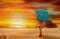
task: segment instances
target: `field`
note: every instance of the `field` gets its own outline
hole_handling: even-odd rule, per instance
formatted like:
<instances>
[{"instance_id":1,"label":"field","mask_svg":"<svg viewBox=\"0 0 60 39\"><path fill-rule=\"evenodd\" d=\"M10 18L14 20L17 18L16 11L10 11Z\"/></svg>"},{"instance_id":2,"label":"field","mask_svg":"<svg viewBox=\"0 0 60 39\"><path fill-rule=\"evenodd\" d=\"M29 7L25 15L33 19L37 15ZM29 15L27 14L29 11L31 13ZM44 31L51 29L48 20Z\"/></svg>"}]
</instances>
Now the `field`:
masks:
<instances>
[{"instance_id":1,"label":"field","mask_svg":"<svg viewBox=\"0 0 60 39\"><path fill-rule=\"evenodd\" d=\"M40 38L39 37L39 29L37 28L9 28L11 29L8 28L6 29L0 29L0 39L5 39L3 38L7 39L60 39L60 29L58 28L43 28L43 36Z\"/></svg>"}]
</instances>

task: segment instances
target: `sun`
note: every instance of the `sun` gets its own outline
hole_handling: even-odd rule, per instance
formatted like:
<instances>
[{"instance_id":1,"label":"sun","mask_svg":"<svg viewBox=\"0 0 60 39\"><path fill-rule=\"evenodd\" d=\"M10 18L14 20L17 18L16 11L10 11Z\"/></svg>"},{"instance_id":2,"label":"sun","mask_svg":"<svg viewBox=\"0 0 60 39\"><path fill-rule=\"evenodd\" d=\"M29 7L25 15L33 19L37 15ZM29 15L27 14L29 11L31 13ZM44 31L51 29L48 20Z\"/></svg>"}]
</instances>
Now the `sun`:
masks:
<instances>
[{"instance_id":1,"label":"sun","mask_svg":"<svg viewBox=\"0 0 60 39\"><path fill-rule=\"evenodd\" d=\"M15 22L17 21L10 21L9 24L11 25L8 25L12 28L16 28L27 27L23 25L25 25L25 22L21 21Z\"/></svg>"}]
</instances>

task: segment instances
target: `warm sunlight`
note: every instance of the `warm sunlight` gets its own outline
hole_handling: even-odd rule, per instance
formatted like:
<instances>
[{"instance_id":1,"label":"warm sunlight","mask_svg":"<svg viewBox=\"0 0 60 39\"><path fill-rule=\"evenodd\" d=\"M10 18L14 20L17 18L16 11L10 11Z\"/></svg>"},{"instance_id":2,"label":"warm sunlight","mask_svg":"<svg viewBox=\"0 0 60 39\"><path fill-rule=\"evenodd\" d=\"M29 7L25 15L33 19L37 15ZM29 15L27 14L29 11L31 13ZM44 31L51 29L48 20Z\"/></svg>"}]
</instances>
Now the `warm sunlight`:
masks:
<instances>
[{"instance_id":1,"label":"warm sunlight","mask_svg":"<svg viewBox=\"0 0 60 39\"><path fill-rule=\"evenodd\" d=\"M21 25L25 22L15 22L14 21L10 22L12 24Z\"/></svg>"},{"instance_id":2,"label":"warm sunlight","mask_svg":"<svg viewBox=\"0 0 60 39\"><path fill-rule=\"evenodd\" d=\"M22 25L25 25L25 22L23 22L19 21L21 22L11 21L9 26L13 28L17 28L15 27L19 28L22 27L27 27Z\"/></svg>"}]
</instances>

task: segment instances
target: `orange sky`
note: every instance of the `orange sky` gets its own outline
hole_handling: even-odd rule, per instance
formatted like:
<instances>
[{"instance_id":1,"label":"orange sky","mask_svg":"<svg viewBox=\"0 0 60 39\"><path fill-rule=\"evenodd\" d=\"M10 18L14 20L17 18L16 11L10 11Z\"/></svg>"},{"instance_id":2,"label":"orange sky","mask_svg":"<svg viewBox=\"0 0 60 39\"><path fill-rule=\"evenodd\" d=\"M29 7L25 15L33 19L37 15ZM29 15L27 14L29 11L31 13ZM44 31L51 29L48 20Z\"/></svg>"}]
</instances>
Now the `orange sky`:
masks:
<instances>
[{"instance_id":1,"label":"orange sky","mask_svg":"<svg viewBox=\"0 0 60 39\"><path fill-rule=\"evenodd\" d=\"M25 1L21 0L2 0L2 2L0 2L0 27L11 27L15 26L16 25L18 27L22 25L27 26L25 25L32 26L36 26L37 22L37 21L34 11L35 9L26 4ZM12 24L13 26L11 26Z\"/></svg>"},{"instance_id":2,"label":"orange sky","mask_svg":"<svg viewBox=\"0 0 60 39\"><path fill-rule=\"evenodd\" d=\"M28 8L28 7L22 5L22 6L15 4L7 4L10 6L5 5L1 8L0 9L0 28L1 26L4 27L11 27L16 26L14 25L19 26L25 25L23 26L29 25L27 26L36 25L37 20L35 14L34 15L34 11L32 11L33 9L32 8ZM13 25L13 26L9 26L12 25ZM19 8L19 6L20 6L20 7Z\"/></svg>"}]
</instances>

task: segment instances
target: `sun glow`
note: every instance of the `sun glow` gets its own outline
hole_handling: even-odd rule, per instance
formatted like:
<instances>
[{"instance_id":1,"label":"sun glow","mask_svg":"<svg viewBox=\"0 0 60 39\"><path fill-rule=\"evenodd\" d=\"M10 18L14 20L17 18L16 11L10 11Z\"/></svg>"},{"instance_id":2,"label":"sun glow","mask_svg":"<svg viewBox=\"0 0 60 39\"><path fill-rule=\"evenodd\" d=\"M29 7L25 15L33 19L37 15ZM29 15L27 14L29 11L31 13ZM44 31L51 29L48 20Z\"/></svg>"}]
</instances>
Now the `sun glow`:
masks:
<instances>
[{"instance_id":1,"label":"sun glow","mask_svg":"<svg viewBox=\"0 0 60 39\"><path fill-rule=\"evenodd\" d=\"M2 19L0 20L1 23L0 23L1 24L3 25L3 27L6 27L7 26L8 28L21 28L21 27L23 28L26 27L27 29L28 27L35 27L36 24L37 22L37 20L35 19L36 18L35 15L33 14L34 13L34 11L30 11L30 10L33 10L31 9L29 10L29 9L26 9L26 8L14 8L13 6L12 8L6 8L2 10L2 12L3 14L2 14L4 16L0 17ZM3 20L2 20L3 19ZM3 24L4 24L4 25Z\"/></svg>"},{"instance_id":2,"label":"sun glow","mask_svg":"<svg viewBox=\"0 0 60 39\"><path fill-rule=\"evenodd\" d=\"M17 27L17 28L21 27L25 27L26 26L21 26L25 24L25 22L21 22L20 20L20 22L12 21L10 23L10 27L14 28Z\"/></svg>"},{"instance_id":3,"label":"sun glow","mask_svg":"<svg viewBox=\"0 0 60 39\"><path fill-rule=\"evenodd\" d=\"M12 21L14 22L10 22L10 24L22 25L24 22L16 22Z\"/></svg>"},{"instance_id":4,"label":"sun glow","mask_svg":"<svg viewBox=\"0 0 60 39\"><path fill-rule=\"evenodd\" d=\"M19 27L17 28L22 27L26 27L22 25L25 25L26 21L25 23L26 20L24 14L18 13L11 13L7 16L11 18L7 19L9 20L9 23L10 27L14 27L12 28Z\"/></svg>"}]
</instances>

